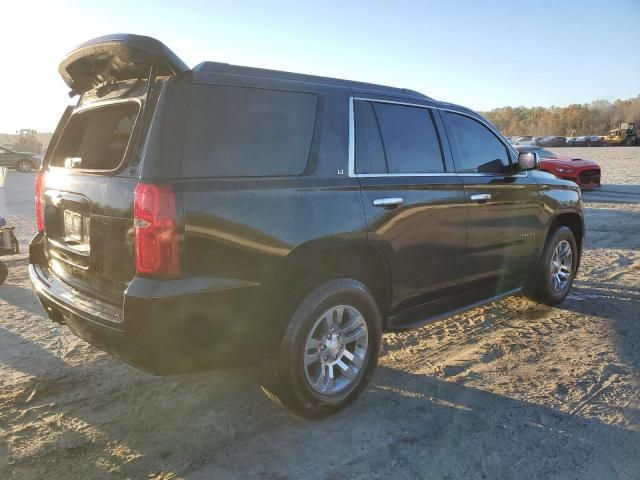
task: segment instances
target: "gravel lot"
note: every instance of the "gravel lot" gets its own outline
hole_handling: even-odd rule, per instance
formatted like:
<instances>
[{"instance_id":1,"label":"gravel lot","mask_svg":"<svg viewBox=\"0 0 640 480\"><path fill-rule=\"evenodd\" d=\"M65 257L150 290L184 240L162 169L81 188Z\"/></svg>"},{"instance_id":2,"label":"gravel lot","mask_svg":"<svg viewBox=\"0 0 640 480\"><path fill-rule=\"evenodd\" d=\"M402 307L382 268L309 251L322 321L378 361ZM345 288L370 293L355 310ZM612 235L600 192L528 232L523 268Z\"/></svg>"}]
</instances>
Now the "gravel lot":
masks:
<instances>
[{"instance_id":1,"label":"gravel lot","mask_svg":"<svg viewBox=\"0 0 640 480\"><path fill-rule=\"evenodd\" d=\"M353 478L542 479L640 479L640 148L552 149L601 163L604 187L584 195L587 230L586 248L581 269L570 297L556 309L514 297L407 333L386 335L380 367L364 395L346 411L317 423L301 420L272 405L259 391L254 370L242 369L164 378L144 374L98 351L46 319L31 290L27 276L27 254L5 257L11 273L0 291L0 479L67 478L188 478L349 479ZM35 225L32 209L34 175L11 173L6 184L11 224L15 225L24 251Z\"/></svg>"}]
</instances>

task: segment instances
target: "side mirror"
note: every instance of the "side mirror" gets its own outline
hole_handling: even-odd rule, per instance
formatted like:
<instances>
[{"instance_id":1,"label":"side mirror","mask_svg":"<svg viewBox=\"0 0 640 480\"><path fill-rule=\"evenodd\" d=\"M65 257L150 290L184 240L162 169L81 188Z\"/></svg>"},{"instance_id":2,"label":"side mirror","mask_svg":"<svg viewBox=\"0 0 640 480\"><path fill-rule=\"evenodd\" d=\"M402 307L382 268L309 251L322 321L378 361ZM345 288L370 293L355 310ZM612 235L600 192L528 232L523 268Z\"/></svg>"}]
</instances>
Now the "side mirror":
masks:
<instances>
[{"instance_id":1,"label":"side mirror","mask_svg":"<svg viewBox=\"0 0 640 480\"><path fill-rule=\"evenodd\" d=\"M537 152L520 152L518 156L518 169L521 171L525 171L537 169L539 168L539 160Z\"/></svg>"}]
</instances>

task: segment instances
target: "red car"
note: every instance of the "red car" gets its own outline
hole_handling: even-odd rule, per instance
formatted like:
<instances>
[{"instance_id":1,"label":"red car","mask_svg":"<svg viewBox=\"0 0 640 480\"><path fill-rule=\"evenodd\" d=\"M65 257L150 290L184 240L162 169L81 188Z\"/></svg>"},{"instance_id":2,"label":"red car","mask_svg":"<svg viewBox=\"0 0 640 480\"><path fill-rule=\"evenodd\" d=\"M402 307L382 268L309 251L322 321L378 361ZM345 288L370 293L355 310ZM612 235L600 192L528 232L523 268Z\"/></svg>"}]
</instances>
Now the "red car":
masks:
<instances>
[{"instance_id":1,"label":"red car","mask_svg":"<svg viewBox=\"0 0 640 480\"><path fill-rule=\"evenodd\" d=\"M516 150L537 153L540 161L540 170L551 173L557 177L575 182L583 189L588 189L600 187L601 170L599 165L592 161L564 156L559 156L551 151L538 146L515 146Z\"/></svg>"}]
</instances>

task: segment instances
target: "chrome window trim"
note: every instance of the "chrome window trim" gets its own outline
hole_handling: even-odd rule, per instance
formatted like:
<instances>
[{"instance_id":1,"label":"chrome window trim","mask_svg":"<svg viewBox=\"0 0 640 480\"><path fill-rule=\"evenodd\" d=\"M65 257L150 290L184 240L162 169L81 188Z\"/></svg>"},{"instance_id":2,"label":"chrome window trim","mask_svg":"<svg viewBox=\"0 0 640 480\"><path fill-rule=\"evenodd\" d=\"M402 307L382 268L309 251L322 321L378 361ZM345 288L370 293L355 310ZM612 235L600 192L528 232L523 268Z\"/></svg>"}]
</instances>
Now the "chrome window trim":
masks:
<instances>
[{"instance_id":1,"label":"chrome window trim","mask_svg":"<svg viewBox=\"0 0 640 480\"><path fill-rule=\"evenodd\" d=\"M355 172L355 124L354 101L366 101L380 103L394 104L422 108L445 111L466 116L481 123L493 133L497 135L498 140L517 157L518 153L504 138L499 132L495 131L489 123L482 119L470 114L456 110L415 103L372 98L358 97L351 96L349 99L348 152L348 176L352 178L374 178L397 177L485 177L505 176L502 174L485 173L443 172L437 172L429 173L425 172L417 173L371 173L361 174ZM508 176L512 177L528 177L528 172Z\"/></svg>"},{"instance_id":2,"label":"chrome window trim","mask_svg":"<svg viewBox=\"0 0 640 480\"><path fill-rule=\"evenodd\" d=\"M457 176L457 173L453 172L426 172L424 173L384 173L378 174L374 173L368 174L355 174L355 177L361 178L386 177L450 177Z\"/></svg>"},{"instance_id":3,"label":"chrome window trim","mask_svg":"<svg viewBox=\"0 0 640 480\"><path fill-rule=\"evenodd\" d=\"M511 152L517 160L518 156L518 152L505 138L502 134L489 123L481 117L477 116L458 110L446 108L439 108L439 110L449 112L468 117L482 124L491 131L507 150ZM459 172L458 175L465 176L502 176L502 174L470 173ZM508 175L511 177L528 177L529 173L527 171L518 174Z\"/></svg>"},{"instance_id":4,"label":"chrome window trim","mask_svg":"<svg viewBox=\"0 0 640 480\"><path fill-rule=\"evenodd\" d=\"M438 107L409 102L398 101L382 99L378 99L362 97L351 97L352 100L369 101L379 103L383 103L401 105L414 107L434 109Z\"/></svg>"},{"instance_id":5,"label":"chrome window trim","mask_svg":"<svg viewBox=\"0 0 640 480\"><path fill-rule=\"evenodd\" d=\"M348 131L349 135L348 140L348 173L349 177L356 177L355 170L355 142L354 129L355 131L354 122L354 97L349 97L349 120Z\"/></svg>"}]
</instances>

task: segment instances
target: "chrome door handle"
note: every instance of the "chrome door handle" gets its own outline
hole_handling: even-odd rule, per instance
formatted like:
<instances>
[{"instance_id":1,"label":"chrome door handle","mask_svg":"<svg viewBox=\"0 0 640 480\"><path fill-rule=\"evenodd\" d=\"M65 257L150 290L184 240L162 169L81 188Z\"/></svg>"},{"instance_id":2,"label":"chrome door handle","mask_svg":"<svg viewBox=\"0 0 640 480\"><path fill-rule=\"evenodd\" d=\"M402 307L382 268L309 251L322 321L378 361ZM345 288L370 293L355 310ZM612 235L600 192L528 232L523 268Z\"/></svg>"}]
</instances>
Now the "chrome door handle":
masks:
<instances>
[{"instance_id":1,"label":"chrome door handle","mask_svg":"<svg viewBox=\"0 0 640 480\"><path fill-rule=\"evenodd\" d=\"M388 197L384 198L373 199L373 206L380 207L387 209L392 209L404 203L403 198L397 197Z\"/></svg>"},{"instance_id":2,"label":"chrome door handle","mask_svg":"<svg viewBox=\"0 0 640 480\"><path fill-rule=\"evenodd\" d=\"M470 195L470 200L483 203L488 201L492 198L491 194L482 193L480 194L474 194Z\"/></svg>"}]
</instances>

